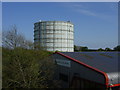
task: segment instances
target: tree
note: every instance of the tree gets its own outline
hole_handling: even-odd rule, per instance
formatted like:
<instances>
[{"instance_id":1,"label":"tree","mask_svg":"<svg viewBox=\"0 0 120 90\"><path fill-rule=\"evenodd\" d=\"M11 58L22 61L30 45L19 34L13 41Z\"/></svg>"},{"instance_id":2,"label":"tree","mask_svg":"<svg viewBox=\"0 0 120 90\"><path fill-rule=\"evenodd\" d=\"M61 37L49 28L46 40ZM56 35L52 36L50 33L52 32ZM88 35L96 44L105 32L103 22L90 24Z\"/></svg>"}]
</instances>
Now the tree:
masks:
<instances>
[{"instance_id":1,"label":"tree","mask_svg":"<svg viewBox=\"0 0 120 90\"><path fill-rule=\"evenodd\" d=\"M26 40L24 36L20 34L18 34L16 25L10 30L8 31L3 33L3 38L2 59L3 57L2 62L3 65L2 70L2 82L3 88L42 88L55 87L55 84L57 87L57 82L53 80L54 68L54 64L53 60L48 56L53 53L43 50L34 50L33 43L30 41Z\"/></svg>"},{"instance_id":2,"label":"tree","mask_svg":"<svg viewBox=\"0 0 120 90\"><path fill-rule=\"evenodd\" d=\"M115 51L120 51L120 45L119 45L115 47L114 48Z\"/></svg>"},{"instance_id":3,"label":"tree","mask_svg":"<svg viewBox=\"0 0 120 90\"><path fill-rule=\"evenodd\" d=\"M88 51L88 47L84 46L86 47L80 46L78 46L74 45L74 51L78 51L76 52L81 51Z\"/></svg>"},{"instance_id":4,"label":"tree","mask_svg":"<svg viewBox=\"0 0 120 90\"><path fill-rule=\"evenodd\" d=\"M25 49L16 47L18 48L12 49L3 48L3 68L2 72L3 76L2 81L3 88L44 88L55 87L55 84L57 88L57 82L53 80L53 76L55 67L54 63L50 57L48 57L50 53L46 51L30 50Z\"/></svg>"},{"instance_id":5,"label":"tree","mask_svg":"<svg viewBox=\"0 0 120 90\"><path fill-rule=\"evenodd\" d=\"M80 51L88 51L88 47L80 47Z\"/></svg>"},{"instance_id":6,"label":"tree","mask_svg":"<svg viewBox=\"0 0 120 90\"><path fill-rule=\"evenodd\" d=\"M37 50L45 50L44 47L41 46L39 40L38 42L34 42L34 49Z\"/></svg>"},{"instance_id":7,"label":"tree","mask_svg":"<svg viewBox=\"0 0 120 90\"><path fill-rule=\"evenodd\" d=\"M98 51L104 51L104 49L100 48L99 47Z\"/></svg>"},{"instance_id":8,"label":"tree","mask_svg":"<svg viewBox=\"0 0 120 90\"><path fill-rule=\"evenodd\" d=\"M77 47L78 46L74 45L74 51L78 51Z\"/></svg>"},{"instance_id":9,"label":"tree","mask_svg":"<svg viewBox=\"0 0 120 90\"><path fill-rule=\"evenodd\" d=\"M4 47L8 48L13 49L17 47L28 48L26 49L33 48L32 43L31 41L26 40L24 36L18 33L17 30L18 30L16 26L13 26L11 29L5 32L4 30L3 35L3 39L2 37L3 41L2 39L3 43L2 41L3 45L3 47Z\"/></svg>"},{"instance_id":10,"label":"tree","mask_svg":"<svg viewBox=\"0 0 120 90\"><path fill-rule=\"evenodd\" d=\"M105 51L112 51L112 49L111 49L107 47L106 49L105 47Z\"/></svg>"}]
</instances>

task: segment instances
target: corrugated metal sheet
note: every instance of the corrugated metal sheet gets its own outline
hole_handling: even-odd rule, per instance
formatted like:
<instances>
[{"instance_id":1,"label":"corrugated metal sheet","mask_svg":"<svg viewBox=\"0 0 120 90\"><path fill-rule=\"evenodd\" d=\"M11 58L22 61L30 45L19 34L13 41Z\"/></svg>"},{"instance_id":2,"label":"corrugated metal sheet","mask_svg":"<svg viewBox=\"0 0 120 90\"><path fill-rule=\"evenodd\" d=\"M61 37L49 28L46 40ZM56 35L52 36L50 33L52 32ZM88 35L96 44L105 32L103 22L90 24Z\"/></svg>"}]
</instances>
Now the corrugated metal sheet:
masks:
<instances>
[{"instance_id":1,"label":"corrugated metal sheet","mask_svg":"<svg viewBox=\"0 0 120 90\"><path fill-rule=\"evenodd\" d=\"M116 84L120 83L120 73L119 69L120 71L119 67L120 63L118 56L120 56L120 52L60 52L63 54L75 59L80 61L99 70L104 72L107 73L109 80L109 84Z\"/></svg>"},{"instance_id":2,"label":"corrugated metal sheet","mask_svg":"<svg viewBox=\"0 0 120 90\"><path fill-rule=\"evenodd\" d=\"M74 44L73 40L74 38L74 26L73 24L69 22L57 21L41 21L34 24L34 29L36 32L34 34L34 38L36 43L36 40L40 40L41 41L40 44L40 45L44 47L44 46L47 47L46 50L51 51L51 50L54 51L58 50L61 51L67 52L71 52L75 51L73 50L74 46L73 48ZM48 43L48 39L53 39L53 41L49 41ZM49 44L49 43L53 43L54 44ZM41 42L44 42L44 44L42 43ZM60 49L57 48L59 47ZM51 49L48 48L53 48Z\"/></svg>"}]
</instances>

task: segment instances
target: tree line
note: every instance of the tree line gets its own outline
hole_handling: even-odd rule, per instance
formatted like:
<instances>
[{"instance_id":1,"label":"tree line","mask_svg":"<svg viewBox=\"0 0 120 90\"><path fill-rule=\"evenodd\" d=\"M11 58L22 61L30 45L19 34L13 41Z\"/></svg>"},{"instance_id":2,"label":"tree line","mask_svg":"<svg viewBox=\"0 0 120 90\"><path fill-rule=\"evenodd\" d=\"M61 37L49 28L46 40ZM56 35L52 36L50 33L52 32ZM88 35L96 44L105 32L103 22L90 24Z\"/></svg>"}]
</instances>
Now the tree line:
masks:
<instances>
[{"instance_id":1,"label":"tree line","mask_svg":"<svg viewBox=\"0 0 120 90\"><path fill-rule=\"evenodd\" d=\"M74 50L75 52L84 51L120 51L120 45L117 46L112 49L107 47L104 49L101 48L97 49L90 49L86 46L78 46L74 45Z\"/></svg>"}]
</instances>

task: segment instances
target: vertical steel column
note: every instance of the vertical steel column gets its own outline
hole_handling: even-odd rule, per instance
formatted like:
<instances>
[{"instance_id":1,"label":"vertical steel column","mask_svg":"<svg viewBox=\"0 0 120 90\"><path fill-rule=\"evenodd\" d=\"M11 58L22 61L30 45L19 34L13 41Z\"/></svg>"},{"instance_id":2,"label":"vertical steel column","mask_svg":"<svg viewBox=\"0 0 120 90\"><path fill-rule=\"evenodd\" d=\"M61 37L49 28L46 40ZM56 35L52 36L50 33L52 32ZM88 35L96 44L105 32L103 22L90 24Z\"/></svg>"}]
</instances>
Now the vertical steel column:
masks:
<instances>
[{"instance_id":1,"label":"vertical steel column","mask_svg":"<svg viewBox=\"0 0 120 90\"><path fill-rule=\"evenodd\" d=\"M55 51L55 20L53 23L53 51Z\"/></svg>"}]
</instances>

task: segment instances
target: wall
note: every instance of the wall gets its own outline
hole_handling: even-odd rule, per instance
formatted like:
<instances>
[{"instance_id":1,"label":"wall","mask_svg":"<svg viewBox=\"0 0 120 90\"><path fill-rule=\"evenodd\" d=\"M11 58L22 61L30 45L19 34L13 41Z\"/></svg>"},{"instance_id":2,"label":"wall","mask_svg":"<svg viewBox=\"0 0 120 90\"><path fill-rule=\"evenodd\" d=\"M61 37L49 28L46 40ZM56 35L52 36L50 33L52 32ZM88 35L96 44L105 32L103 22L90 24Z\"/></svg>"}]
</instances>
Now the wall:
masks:
<instances>
[{"instance_id":1,"label":"wall","mask_svg":"<svg viewBox=\"0 0 120 90\"><path fill-rule=\"evenodd\" d=\"M71 63L71 67L66 67L61 65L57 65L57 69L56 72L57 70L56 74L56 78L59 79L59 73L64 73L62 74L68 75L69 81L70 82L66 82L66 87L67 87L71 84L72 80L76 73L77 75L77 76L83 79L84 79L94 82L102 84L106 85L105 84L105 79L104 75L103 75L99 73L84 66L75 62L64 57L58 54L54 54L53 56L54 60L59 60L70 61Z\"/></svg>"},{"instance_id":2,"label":"wall","mask_svg":"<svg viewBox=\"0 0 120 90\"><path fill-rule=\"evenodd\" d=\"M51 51L58 51L56 50L60 51L69 52L73 52L74 50L74 28L73 24L69 22L55 21L43 21L41 22L35 23L34 26L34 38L35 40L33 41L38 42L40 42L40 45L47 48L46 49L46 50Z\"/></svg>"}]
</instances>

